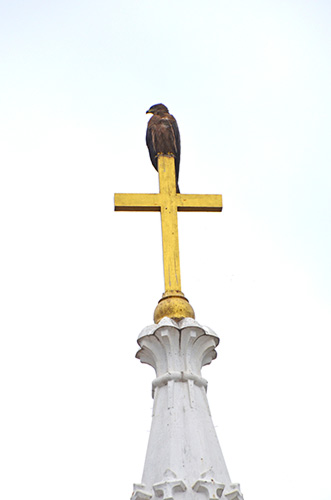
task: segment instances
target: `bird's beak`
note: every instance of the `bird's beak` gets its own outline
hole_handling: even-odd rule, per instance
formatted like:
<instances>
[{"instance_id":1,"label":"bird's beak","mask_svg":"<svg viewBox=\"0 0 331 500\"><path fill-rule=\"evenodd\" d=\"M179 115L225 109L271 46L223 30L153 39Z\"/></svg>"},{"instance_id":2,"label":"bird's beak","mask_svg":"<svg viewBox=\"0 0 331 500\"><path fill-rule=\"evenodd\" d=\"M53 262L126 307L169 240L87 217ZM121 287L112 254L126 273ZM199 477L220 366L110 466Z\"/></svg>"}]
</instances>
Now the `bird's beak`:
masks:
<instances>
[{"instance_id":1,"label":"bird's beak","mask_svg":"<svg viewBox=\"0 0 331 500\"><path fill-rule=\"evenodd\" d=\"M151 113L152 113L150 110L150 109L146 111L146 114Z\"/></svg>"}]
</instances>

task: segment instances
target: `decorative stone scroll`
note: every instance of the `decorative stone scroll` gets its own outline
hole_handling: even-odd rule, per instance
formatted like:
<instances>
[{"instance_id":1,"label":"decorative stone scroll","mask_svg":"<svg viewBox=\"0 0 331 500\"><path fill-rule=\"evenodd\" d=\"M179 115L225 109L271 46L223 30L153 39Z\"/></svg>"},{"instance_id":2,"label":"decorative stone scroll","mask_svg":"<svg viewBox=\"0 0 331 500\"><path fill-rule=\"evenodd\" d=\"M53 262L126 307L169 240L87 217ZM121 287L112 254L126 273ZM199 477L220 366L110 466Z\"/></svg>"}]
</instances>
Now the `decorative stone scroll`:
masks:
<instances>
[{"instance_id":1,"label":"decorative stone scroll","mask_svg":"<svg viewBox=\"0 0 331 500\"><path fill-rule=\"evenodd\" d=\"M153 489L157 498L161 498L164 500L175 500L173 495L175 491L179 491L183 492L187 489L185 484L183 480L178 479L175 473L171 469L167 469L164 475L165 479L162 481L153 485Z\"/></svg>"},{"instance_id":2,"label":"decorative stone scroll","mask_svg":"<svg viewBox=\"0 0 331 500\"><path fill-rule=\"evenodd\" d=\"M145 490L145 485L141 484L134 484L133 487L134 489L131 498L131 500L149 500L151 499L153 495Z\"/></svg>"},{"instance_id":3,"label":"decorative stone scroll","mask_svg":"<svg viewBox=\"0 0 331 500\"><path fill-rule=\"evenodd\" d=\"M206 492L208 496L208 500L213 500L221 498L225 485L216 481L215 480L212 473L212 470L208 470L207 472L201 474L201 478L193 484L192 489L197 492Z\"/></svg>"},{"instance_id":4,"label":"decorative stone scroll","mask_svg":"<svg viewBox=\"0 0 331 500\"><path fill-rule=\"evenodd\" d=\"M244 498L240 490L240 485L237 483L231 483L224 493L225 498L228 500L244 500Z\"/></svg>"},{"instance_id":5,"label":"decorative stone scroll","mask_svg":"<svg viewBox=\"0 0 331 500\"><path fill-rule=\"evenodd\" d=\"M190 386L195 385L203 387L207 390L207 380L201 377L201 368L210 363L216 358L217 354L215 349L219 342L217 335L210 329L206 327L202 327L194 320L190 318L183 319L180 324L168 318L163 318L157 325L153 325L144 329L139 336L138 343L141 348L135 356L143 363L148 364L154 368L157 376L152 385L152 396L154 397L157 388L170 382L191 382Z\"/></svg>"}]
</instances>

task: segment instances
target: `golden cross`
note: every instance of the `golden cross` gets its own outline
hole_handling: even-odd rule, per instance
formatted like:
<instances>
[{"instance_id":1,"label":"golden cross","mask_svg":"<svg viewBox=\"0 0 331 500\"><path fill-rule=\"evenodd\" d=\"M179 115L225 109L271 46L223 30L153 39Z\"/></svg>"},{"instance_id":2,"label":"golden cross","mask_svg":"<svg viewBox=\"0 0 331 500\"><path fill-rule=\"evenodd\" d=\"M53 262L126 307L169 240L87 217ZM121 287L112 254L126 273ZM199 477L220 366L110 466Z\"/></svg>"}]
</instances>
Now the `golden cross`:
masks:
<instances>
[{"instance_id":1,"label":"golden cross","mask_svg":"<svg viewBox=\"0 0 331 500\"><path fill-rule=\"evenodd\" d=\"M173 157L162 155L158 158L158 167L160 192L156 194L115 194L115 211L157 211L161 212L163 255L165 291L154 313L154 319L157 324L162 317L168 316L174 319L180 319L184 317L194 317L194 312L181 290L180 264L179 255L178 226L177 211L193 212L192 211L218 212L222 211L222 195L206 195L182 194L176 193L175 164Z\"/></svg>"}]
</instances>

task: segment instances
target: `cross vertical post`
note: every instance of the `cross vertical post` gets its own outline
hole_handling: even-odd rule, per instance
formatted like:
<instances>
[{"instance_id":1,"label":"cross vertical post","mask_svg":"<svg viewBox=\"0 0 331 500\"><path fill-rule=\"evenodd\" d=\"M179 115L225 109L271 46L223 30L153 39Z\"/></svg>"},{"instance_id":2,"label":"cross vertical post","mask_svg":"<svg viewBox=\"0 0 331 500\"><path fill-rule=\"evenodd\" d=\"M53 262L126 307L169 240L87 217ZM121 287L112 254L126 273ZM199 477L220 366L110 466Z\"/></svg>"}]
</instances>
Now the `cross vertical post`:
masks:
<instances>
[{"instance_id":1,"label":"cross vertical post","mask_svg":"<svg viewBox=\"0 0 331 500\"><path fill-rule=\"evenodd\" d=\"M160 192L164 198L164 202L161 206L161 215L163 254L165 292L176 291L181 292L181 287L179 248L178 225L176 197L176 187L175 176L173 175L173 162L169 162L167 157L161 156L158 161L159 184Z\"/></svg>"}]
</instances>

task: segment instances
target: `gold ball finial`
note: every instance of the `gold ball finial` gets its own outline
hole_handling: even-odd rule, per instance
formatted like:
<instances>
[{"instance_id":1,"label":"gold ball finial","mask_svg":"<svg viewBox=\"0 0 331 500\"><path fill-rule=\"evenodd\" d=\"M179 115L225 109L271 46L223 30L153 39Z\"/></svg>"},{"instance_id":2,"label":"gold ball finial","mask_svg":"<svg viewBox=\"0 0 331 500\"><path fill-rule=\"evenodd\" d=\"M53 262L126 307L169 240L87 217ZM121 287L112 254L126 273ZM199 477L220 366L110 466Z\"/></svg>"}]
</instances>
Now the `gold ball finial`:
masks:
<instances>
[{"instance_id":1,"label":"gold ball finial","mask_svg":"<svg viewBox=\"0 0 331 500\"><path fill-rule=\"evenodd\" d=\"M154 312L154 322L157 323L164 317L168 317L177 321L187 317L195 319L195 314L193 309L189 302L181 291L174 291L168 291L164 293L157 306Z\"/></svg>"}]
</instances>

